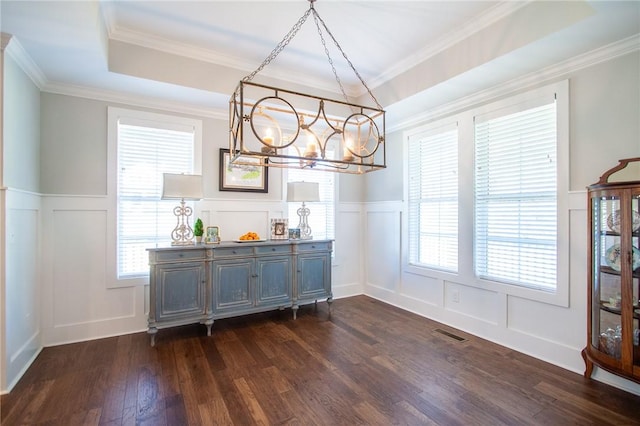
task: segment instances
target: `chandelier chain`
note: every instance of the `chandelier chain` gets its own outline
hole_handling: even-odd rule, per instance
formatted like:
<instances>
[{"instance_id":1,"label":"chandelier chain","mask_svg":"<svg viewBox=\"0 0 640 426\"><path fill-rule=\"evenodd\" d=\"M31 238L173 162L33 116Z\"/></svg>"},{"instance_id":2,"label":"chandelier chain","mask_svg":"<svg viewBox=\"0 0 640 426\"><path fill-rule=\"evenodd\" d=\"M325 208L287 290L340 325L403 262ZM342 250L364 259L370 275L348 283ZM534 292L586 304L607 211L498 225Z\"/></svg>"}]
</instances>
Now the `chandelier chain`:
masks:
<instances>
[{"instance_id":1,"label":"chandelier chain","mask_svg":"<svg viewBox=\"0 0 640 426\"><path fill-rule=\"evenodd\" d=\"M327 33L331 38L338 49L340 51L354 73L358 78L367 91L369 95L374 101L378 108L382 109L382 107L360 74L352 63L349 59L344 51L323 20L316 11L312 8L314 15L314 20L317 16L317 18L322 24ZM318 29L324 46L324 40L320 31L319 26ZM333 68L333 64L330 58L329 59L331 64L335 75L336 73L335 68ZM344 90L342 89L342 85L340 84L341 89L344 95ZM336 74L336 79L340 80ZM328 54L325 44L325 50ZM317 26L317 19L316 24Z\"/></svg>"},{"instance_id":2,"label":"chandelier chain","mask_svg":"<svg viewBox=\"0 0 640 426\"><path fill-rule=\"evenodd\" d=\"M242 79L243 82L249 82L261 71L275 59L293 39L306 21L310 13L313 13L316 26L327 57L333 73L342 93L348 104L349 100L341 81L338 75L332 59L330 55L318 21L320 22L352 70L366 90L368 94L376 104L378 108L382 109L382 107L362 77L348 57L319 14L318 14L313 5L314 0L309 0L310 4L309 8L271 52L253 72Z\"/></svg>"},{"instance_id":3,"label":"chandelier chain","mask_svg":"<svg viewBox=\"0 0 640 426\"><path fill-rule=\"evenodd\" d=\"M318 23L318 19L319 17L316 11L312 7L313 11L313 15L317 30L318 33L330 66L344 98L347 103L351 103L346 93L333 62L328 49L319 24Z\"/></svg>"},{"instance_id":4,"label":"chandelier chain","mask_svg":"<svg viewBox=\"0 0 640 426\"><path fill-rule=\"evenodd\" d=\"M241 81L247 82L251 81L256 74L258 73L273 61L278 55L290 42L296 35L308 17L312 10L310 7L305 13L290 30L259 66L259 67L250 74L244 77Z\"/></svg>"}]
</instances>

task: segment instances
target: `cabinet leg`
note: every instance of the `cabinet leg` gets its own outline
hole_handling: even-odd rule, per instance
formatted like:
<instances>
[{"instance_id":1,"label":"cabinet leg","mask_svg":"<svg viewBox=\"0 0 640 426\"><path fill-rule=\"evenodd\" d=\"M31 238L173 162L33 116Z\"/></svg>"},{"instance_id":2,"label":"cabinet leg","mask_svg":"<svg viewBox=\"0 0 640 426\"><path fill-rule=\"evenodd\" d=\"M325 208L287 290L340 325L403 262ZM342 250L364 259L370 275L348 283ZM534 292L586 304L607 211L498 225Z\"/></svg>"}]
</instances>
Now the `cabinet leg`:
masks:
<instances>
[{"instance_id":1,"label":"cabinet leg","mask_svg":"<svg viewBox=\"0 0 640 426\"><path fill-rule=\"evenodd\" d=\"M328 297L330 298L327 298L328 310L329 317L331 317L332 310L331 309L331 305L333 301L332 297Z\"/></svg>"},{"instance_id":2,"label":"cabinet leg","mask_svg":"<svg viewBox=\"0 0 640 426\"><path fill-rule=\"evenodd\" d=\"M292 308L293 315L293 319L296 320L297 318L297 311L299 308L299 306L297 305L293 305Z\"/></svg>"},{"instance_id":3,"label":"cabinet leg","mask_svg":"<svg viewBox=\"0 0 640 426\"><path fill-rule=\"evenodd\" d=\"M205 323L205 324L207 328L207 336L211 336L212 326L214 322L215 321L211 320L206 322Z\"/></svg>"},{"instance_id":4,"label":"cabinet leg","mask_svg":"<svg viewBox=\"0 0 640 426\"><path fill-rule=\"evenodd\" d=\"M150 346L153 347L155 346L155 338L158 331L158 329L156 328L150 328L148 331L149 336L150 334Z\"/></svg>"},{"instance_id":5,"label":"cabinet leg","mask_svg":"<svg viewBox=\"0 0 640 426\"><path fill-rule=\"evenodd\" d=\"M588 358L586 351L586 347L581 353L585 363L585 368L584 377L586 378L590 378L592 374L593 368L593 362Z\"/></svg>"}]
</instances>

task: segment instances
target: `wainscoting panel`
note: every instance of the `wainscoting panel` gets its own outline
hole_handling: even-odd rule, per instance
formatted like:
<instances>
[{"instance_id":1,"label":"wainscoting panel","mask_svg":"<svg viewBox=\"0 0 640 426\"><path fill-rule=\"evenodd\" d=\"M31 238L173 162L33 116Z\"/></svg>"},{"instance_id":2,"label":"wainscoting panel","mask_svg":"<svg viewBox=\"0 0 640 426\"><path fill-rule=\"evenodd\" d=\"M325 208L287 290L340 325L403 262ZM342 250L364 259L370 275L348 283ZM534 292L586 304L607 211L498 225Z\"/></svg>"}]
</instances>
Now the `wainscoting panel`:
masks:
<instances>
[{"instance_id":1,"label":"wainscoting panel","mask_svg":"<svg viewBox=\"0 0 640 426\"><path fill-rule=\"evenodd\" d=\"M508 309L509 313L508 324L509 329L541 338L559 342L575 348L582 348L586 342L586 332L576 333L576 330L583 330L586 326L586 306L584 307L585 313L584 317L569 309L558 309L555 306L514 297L509 297L508 302ZM554 318L554 323L548 322L547 318ZM540 324L546 325L541 329Z\"/></svg>"},{"instance_id":2,"label":"wainscoting panel","mask_svg":"<svg viewBox=\"0 0 640 426\"><path fill-rule=\"evenodd\" d=\"M4 315L3 322L5 341L3 345L6 373L2 379L2 390L11 389L33 361L42 348L39 275L40 253L40 218L41 200L37 194L8 189L4 194L6 203L5 268L5 285L2 300L4 304Z\"/></svg>"},{"instance_id":3,"label":"wainscoting panel","mask_svg":"<svg viewBox=\"0 0 640 426\"><path fill-rule=\"evenodd\" d=\"M444 303L444 280L437 278L414 274L406 273L402 275L401 290L400 294L406 297L416 299L425 302L430 305L442 308Z\"/></svg>"},{"instance_id":4,"label":"wainscoting panel","mask_svg":"<svg viewBox=\"0 0 640 426\"><path fill-rule=\"evenodd\" d=\"M261 238L268 239L270 236L270 211L265 209L245 210L241 210L236 207L234 210L222 210L218 208L214 210L212 221L214 221L213 225L219 226L221 234L223 240L234 240L249 231L257 232Z\"/></svg>"},{"instance_id":5,"label":"wainscoting panel","mask_svg":"<svg viewBox=\"0 0 640 426\"><path fill-rule=\"evenodd\" d=\"M333 293L335 298L346 297L361 294L363 293L362 278L363 274L362 237L362 211L359 204L339 204L336 219L336 241L334 244L334 253L332 279L333 285Z\"/></svg>"},{"instance_id":6,"label":"wainscoting panel","mask_svg":"<svg viewBox=\"0 0 640 426\"><path fill-rule=\"evenodd\" d=\"M446 310L494 325L497 325L505 308L501 303L503 299L498 293L477 288L463 285L453 282L445 281L444 306Z\"/></svg>"},{"instance_id":7,"label":"wainscoting panel","mask_svg":"<svg viewBox=\"0 0 640 426\"><path fill-rule=\"evenodd\" d=\"M105 264L107 243L106 239L107 211L68 211L56 210L54 214L53 245L55 249L53 256L54 314L53 323L56 327L125 316L133 317L135 313L131 288L106 290L107 265Z\"/></svg>"},{"instance_id":8,"label":"wainscoting panel","mask_svg":"<svg viewBox=\"0 0 640 426\"><path fill-rule=\"evenodd\" d=\"M110 285L116 271L115 256L115 224L109 223L110 218L115 217L105 196L43 196L43 259L41 284L43 298L42 309L43 345L49 346L141 331L146 329L145 285L121 283L116 287Z\"/></svg>"},{"instance_id":9,"label":"wainscoting panel","mask_svg":"<svg viewBox=\"0 0 640 426\"><path fill-rule=\"evenodd\" d=\"M367 257L365 261L367 285L390 291L397 291L400 281L400 223L401 217L399 211L369 211L366 215L365 253Z\"/></svg>"}]
</instances>

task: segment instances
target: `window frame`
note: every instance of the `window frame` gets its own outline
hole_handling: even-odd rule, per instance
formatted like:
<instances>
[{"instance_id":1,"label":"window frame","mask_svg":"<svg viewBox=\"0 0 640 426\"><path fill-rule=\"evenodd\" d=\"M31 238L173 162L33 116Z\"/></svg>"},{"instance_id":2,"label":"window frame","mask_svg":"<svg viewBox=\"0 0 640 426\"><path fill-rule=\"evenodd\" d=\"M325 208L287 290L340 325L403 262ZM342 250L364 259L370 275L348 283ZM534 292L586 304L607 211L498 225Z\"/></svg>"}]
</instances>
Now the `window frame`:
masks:
<instances>
[{"instance_id":1,"label":"window frame","mask_svg":"<svg viewBox=\"0 0 640 426\"><path fill-rule=\"evenodd\" d=\"M421 126L405 134L406 142L406 187L405 198L407 202L407 230L411 232L411 189L409 184L410 180L410 165L411 159L409 155L411 148L412 139L424 137L428 138L437 135L443 134L454 130L456 134L456 155L456 174L459 174L459 150L460 141L458 124L456 120L445 119L425 126ZM456 264L455 269L448 268L443 266L423 264L411 261L411 236L408 236L407 255L407 264L409 268L423 268L440 271L446 273L456 274L459 270L459 259L456 255ZM459 183L456 193L458 223L459 221L459 207L460 203L459 196ZM459 224L456 228L456 244L459 244Z\"/></svg>"},{"instance_id":2,"label":"window frame","mask_svg":"<svg viewBox=\"0 0 640 426\"><path fill-rule=\"evenodd\" d=\"M118 278L118 160L118 123L121 118L131 122L136 122L142 125L147 124L151 127L165 128L169 126L190 127L194 128L194 143L193 174L201 174L202 166L202 130L203 126L201 120L181 116L107 106L107 201L108 199L107 220L107 288L118 288L149 285L149 274L143 275ZM165 241L170 242L169 234ZM197 212L194 208L194 218Z\"/></svg>"},{"instance_id":3,"label":"window frame","mask_svg":"<svg viewBox=\"0 0 640 426\"><path fill-rule=\"evenodd\" d=\"M569 185L569 80L564 80L517 94L438 119L425 126L433 126L438 123L458 121L459 125L459 145L458 149L459 189L458 272L449 272L409 264L408 247L408 148L409 136L414 134L419 129L411 129L403 132L404 162L404 194L403 209L405 213L403 220L402 264L404 273L428 277L517 297L565 307L569 307L569 200L570 196ZM474 203L475 131L473 116L491 114L505 108L509 108L529 102L533 99L552 96L556 97L557 130L557 245L557 277L555 291L549 291L480 278L476 277L474 264L475 230Z\"/></svg>"}]
</instances>

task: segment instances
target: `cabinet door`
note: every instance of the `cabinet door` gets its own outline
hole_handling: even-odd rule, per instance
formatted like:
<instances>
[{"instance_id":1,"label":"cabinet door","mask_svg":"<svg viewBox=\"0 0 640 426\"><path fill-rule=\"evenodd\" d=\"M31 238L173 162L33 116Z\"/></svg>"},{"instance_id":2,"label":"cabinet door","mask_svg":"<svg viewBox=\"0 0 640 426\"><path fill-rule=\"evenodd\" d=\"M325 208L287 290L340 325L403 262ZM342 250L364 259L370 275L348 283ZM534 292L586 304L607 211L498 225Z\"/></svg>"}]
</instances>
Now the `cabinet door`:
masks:
<instances>
[{"instance_id":1,"label":"cabinet door","mask_svg":"<svg viewBox=\"0 0 640 426\"><path fill-rule=\"evenodd\" d=\"M206 269L204 264L200 262L192 262L188 263L160 265L157 267L156 312L156 320L161 320L201 315L205 314L205 291Z\"/></svg>"},{"instance_id":2,"label":"cabinet door","mask_svg":"<svg viewBox=\"0 0 640 426\"><path fill-rule=\"evenodd\" d=\"M249 308L253 306L254 295L252 293L252 287L254 259L229 259L214 262L213 266L214 270L213 284L215 291L215 312L234 311L244 308Z\"/></svg>"},{"instance_id":3,"label":"cabinet door","mask_svg":"<svg viewBox=\"0 0 640 426\"><path fill-rule=\"evenodd\" d=\"M256 262L257 274L257 298L256 303L259 305L266 305L271 304L276 305L289 303L291 300L291 264L289 256L274 257L258 258Z\"/></svg>"},{"instance_id":4,"label":"cabinet door","mask_svg":"<svg viewBox=\"0 0 640 426\"><path fill-rule=\"evenodd\" d=\"M640 367L639 330L640 308L639 304L640 252L639 245L640 230L639 195L632 194L629 199L627 191L619 191L620 197L617 192L592 198L593 265L591 289L592 310L591 343L598 351L612 358L616 368L628 371Z\"/></svg>"},{"instance_id":5,"label":"cabinet door","mask_svg":"<svg viewBox=\"0 0 640 426\"><path fill-rule=\"evenodd\" d=\"M297 267L298 276L297 281L297 300L304 299L321 298L329 295L331 290L330 265L330 253L318 253L316 254L306 254L298 256Z\"/></svg>"}]
</instances>

